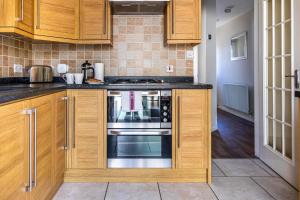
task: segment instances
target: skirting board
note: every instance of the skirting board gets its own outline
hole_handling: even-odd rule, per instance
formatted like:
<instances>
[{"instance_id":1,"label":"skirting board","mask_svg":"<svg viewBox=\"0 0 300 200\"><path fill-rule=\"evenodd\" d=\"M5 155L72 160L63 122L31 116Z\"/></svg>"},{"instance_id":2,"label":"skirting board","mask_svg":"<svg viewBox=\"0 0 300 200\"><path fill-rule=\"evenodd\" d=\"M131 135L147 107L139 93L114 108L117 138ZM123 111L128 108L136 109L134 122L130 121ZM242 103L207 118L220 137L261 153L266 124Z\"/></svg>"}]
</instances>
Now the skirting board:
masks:
<instances>
[{"instance_id":1,"label":"skirting board","mask_svg":"<svg viewBox=\"0 0 300 200\"><path fill-rule=\"evenodd\" d=\"M253 116L242 113L231 109L224 106L222 106L218 105L218 108L222 110L232 114L239 117L251 122L254 122L254 120Z\"/></svg>"}]
</instances>

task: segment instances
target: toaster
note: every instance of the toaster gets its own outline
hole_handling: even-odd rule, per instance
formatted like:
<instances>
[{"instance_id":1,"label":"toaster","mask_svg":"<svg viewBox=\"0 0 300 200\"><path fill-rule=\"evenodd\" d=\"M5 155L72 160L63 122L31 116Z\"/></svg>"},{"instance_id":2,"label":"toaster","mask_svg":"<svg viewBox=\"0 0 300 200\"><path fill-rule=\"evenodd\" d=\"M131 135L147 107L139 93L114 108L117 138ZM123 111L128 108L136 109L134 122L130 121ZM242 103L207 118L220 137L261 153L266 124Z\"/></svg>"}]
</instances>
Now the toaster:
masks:
<instances>
[{"instance_id":1,"label":"toaster","mask_svg":"<svg viewBox=\"0 0 300 200\"><path fill-rule=\"evenodd\" d=\"M30 76L30 83L43 83L52 82L53 80L53 73L52 68L51 66L41 65L32 65L34 66L29 66L28 68Z\"/></svg>"}]
</instances>

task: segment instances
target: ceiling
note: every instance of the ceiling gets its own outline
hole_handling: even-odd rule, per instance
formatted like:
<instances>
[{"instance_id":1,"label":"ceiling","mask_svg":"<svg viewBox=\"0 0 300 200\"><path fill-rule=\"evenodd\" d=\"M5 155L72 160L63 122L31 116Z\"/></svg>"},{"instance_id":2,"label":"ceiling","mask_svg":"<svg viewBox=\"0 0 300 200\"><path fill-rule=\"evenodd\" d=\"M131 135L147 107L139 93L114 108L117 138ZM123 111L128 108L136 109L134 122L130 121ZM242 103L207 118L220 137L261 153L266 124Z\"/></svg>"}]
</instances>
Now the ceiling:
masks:
<instances>
[{"instance_id":1,"label":"ceiling","mask_svg":"<svg viewBox=\"0 0 300 200\"><path fill-rule=\"evenodd\" d=\"M253 9L254 9L254 0L216 0L217 4L217 26L220 26L237 17L248 12ZM224 10L229 6L234 6L231 13L225 13Z\"/></svg>"}]
</instances>

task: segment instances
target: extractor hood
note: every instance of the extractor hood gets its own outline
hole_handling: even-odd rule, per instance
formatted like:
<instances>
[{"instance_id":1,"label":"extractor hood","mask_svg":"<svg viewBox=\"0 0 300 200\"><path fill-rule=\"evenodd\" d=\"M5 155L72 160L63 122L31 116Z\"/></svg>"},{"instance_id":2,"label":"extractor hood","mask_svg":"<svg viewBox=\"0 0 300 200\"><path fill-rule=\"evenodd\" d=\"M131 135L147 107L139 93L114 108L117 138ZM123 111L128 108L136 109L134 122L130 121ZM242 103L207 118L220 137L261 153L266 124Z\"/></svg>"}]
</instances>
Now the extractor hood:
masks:
<instances>
[{"instance_id":1,"label":"extractor hood","mask_svg":"<svg viewBox=\"0 0 300 200\"><path fill-rule=\"evenodd\" d=\"M160 15L164 14L164 11L165 7L170 0L110 0L111 5L112 9L112 14L115 15Z\"/></svg>"}]
</instances>

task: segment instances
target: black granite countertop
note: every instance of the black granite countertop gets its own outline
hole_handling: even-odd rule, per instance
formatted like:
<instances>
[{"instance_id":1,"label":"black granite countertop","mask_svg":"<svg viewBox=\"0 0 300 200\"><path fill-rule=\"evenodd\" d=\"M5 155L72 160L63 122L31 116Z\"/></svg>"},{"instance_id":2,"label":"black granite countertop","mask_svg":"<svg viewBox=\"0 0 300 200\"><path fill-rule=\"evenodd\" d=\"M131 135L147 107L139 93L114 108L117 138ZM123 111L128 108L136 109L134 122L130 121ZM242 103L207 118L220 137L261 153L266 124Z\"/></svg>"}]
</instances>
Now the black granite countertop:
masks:
<instances>
[{"instance_id":1,"label":"black granite countertop","mask_svg":"<svg viewBox=\"0 0 300 200\"><path fill-rule=\"evenodd\" d=\"M46 84L0 84L0 104L8 103L12 101L15 101L32 97L42 95L48 94L64 90L66 89L66 85L65 84L57 83L50 83Z\"/></svg>"},{"instance_id":2,"label":"black granite countertop","mask_svg":"<svg viewBox=\"0 0 300 200\"><path fill-rule=\"evenodd\" d=\"M104 84L92 85L87 84L73 85L67 85L64 83L50 83L32 84L28 84L25 79L20 82L16 81L16 79L12 79L8 82L5 78L5 81L0 82L0 104L4 104L19 100L36 96L48 94L60 91L67 89L98 89L121 90L148 90L177 89L212 89L212 84L195 84L192 82L176 79L180 82L170 81L170 83L152 84L147 84L125 85L113 85L108 82Z\"/></svg>"}]
</instances>

